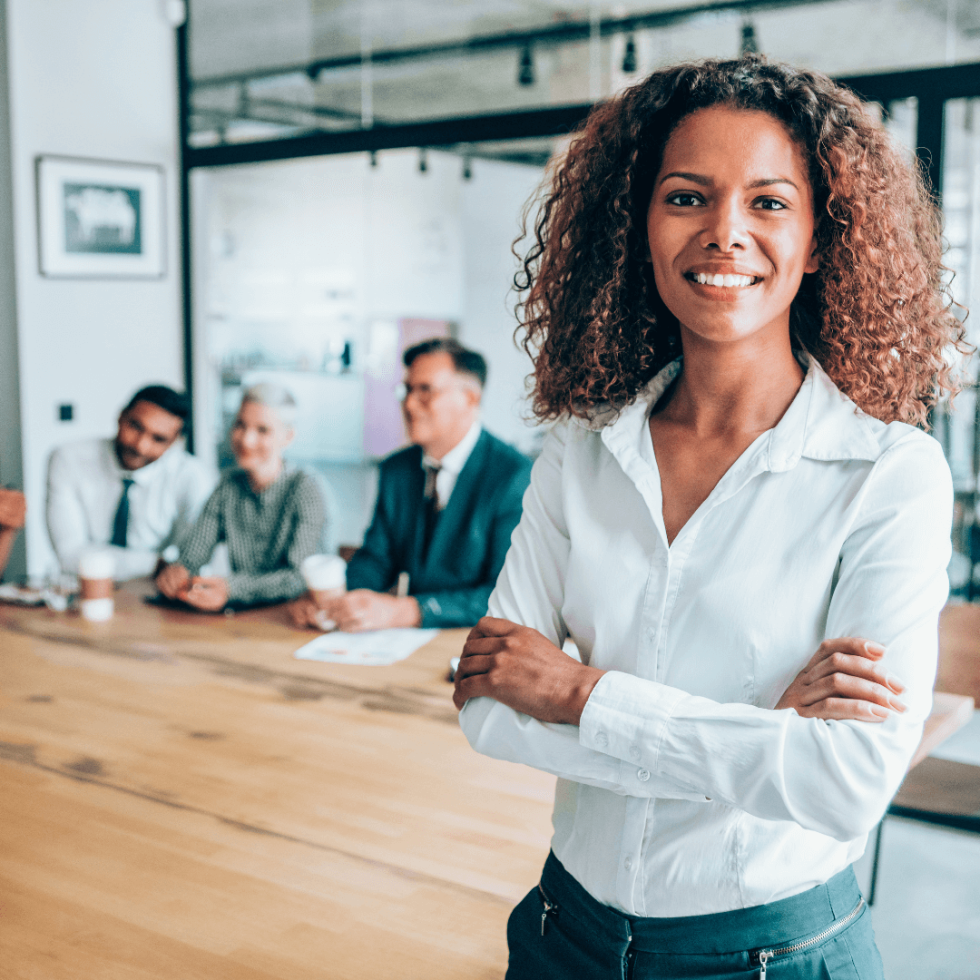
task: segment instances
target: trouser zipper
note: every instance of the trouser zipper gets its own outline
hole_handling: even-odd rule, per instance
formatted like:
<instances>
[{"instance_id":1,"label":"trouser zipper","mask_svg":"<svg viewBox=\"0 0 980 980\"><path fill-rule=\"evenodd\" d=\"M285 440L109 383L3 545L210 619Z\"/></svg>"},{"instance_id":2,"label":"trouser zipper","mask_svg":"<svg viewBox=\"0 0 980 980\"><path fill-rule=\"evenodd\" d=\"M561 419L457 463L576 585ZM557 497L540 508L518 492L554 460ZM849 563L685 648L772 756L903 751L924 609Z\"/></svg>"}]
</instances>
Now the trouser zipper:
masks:
<instances>
[{"instance_id":1,"label":"trouser zipper","mask_svg":"<svg viewBox=\"0 0 980 980\"><path fill-rule=\"evenodd\" d=\"M542 901L543 909L541 916L541 937L545 936L548 916L553 915L556 919L559 912L559 908L557 904L552 902L548 897L540 883L537 886Z\"/></svg>"},{"instance_id":2,"label":"trouser zipper","mask_svg":"<svg viewBox=\"0 0 980 980\"><path fill-rule=\"evenodd\" d=\"M752 954L752 959L758 962L760 968L759 980L766 980L767 968L769 962L774 958L802 951L822 942L843 929L858 916L865 906L864 899L860 898L855 908L847 915L817 935L793 945L777 948L762 949Z\"/></svg>"}]
</instances>

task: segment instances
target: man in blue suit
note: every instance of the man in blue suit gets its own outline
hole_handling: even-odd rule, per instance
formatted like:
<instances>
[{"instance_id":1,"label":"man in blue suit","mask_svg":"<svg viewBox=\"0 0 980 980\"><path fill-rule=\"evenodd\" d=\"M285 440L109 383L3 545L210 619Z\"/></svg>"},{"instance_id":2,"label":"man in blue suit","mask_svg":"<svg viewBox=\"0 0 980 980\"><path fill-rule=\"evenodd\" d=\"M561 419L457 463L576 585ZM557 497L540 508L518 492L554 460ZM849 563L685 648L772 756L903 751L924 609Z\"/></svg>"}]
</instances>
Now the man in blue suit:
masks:
<instances>
[{"instance_id":1,"label":"man in blue suit","mask_svg":"<svg viewBox=\"0 0 980 980\"><path fill-rule=\"evenodd\" d=\"M521 514L523 494L529 482L531 464L527 458L481 428L479 412L486 371L485 358L448 338L426 341L406 350L403 413L410 446L382 461L375 512L362 546L347 565L347 593L324 612L343 631L356 631L415 626L455 627L472 626L486 613L489 598ZM295 609L296 621L315 626L317 611L310 600L300 600ZM403 572L408 576L408 595L391 595Z\"/></svg>"}]
</instances>

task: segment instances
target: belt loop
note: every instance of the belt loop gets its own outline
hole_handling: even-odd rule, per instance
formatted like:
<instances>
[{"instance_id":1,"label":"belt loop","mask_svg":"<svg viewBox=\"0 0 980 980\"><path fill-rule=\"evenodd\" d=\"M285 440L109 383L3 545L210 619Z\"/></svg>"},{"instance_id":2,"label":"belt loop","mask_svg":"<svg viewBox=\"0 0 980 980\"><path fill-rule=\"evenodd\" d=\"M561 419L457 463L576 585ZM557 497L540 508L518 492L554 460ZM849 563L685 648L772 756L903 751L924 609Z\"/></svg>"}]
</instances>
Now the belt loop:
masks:
<instances>
[{"instance_id":1,"label":"belt loop","mask_svg":"<svg viewBox=\"0 0 980 980\"><path fill-rule=\"evenodd\" d=\"M835 920L847 915L852 911L856 898L860 893L856 886L856 881L851 866L828 880L825 884L829 904Z\"/></svg>"}]
</instances>

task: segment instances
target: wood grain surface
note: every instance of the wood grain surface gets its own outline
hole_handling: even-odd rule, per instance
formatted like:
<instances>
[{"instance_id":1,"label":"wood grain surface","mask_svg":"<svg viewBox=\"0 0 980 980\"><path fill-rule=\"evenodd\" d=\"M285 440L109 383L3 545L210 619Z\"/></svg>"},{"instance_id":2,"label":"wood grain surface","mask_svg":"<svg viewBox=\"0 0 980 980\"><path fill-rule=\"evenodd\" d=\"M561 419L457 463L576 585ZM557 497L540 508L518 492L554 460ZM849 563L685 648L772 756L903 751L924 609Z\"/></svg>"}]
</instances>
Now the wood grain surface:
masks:
<instances>
[{"instance_id":1,"label":"wood grain surface","mask_svg":"<svg viewBox=\"0 0 980 980\"><path fill-rule=\"evenodd\" d=\"M109 624L89 625L73 615L0 606L0 977L4 980L106 980L110 978L383 978L500 977L506 961L505 923L511 907L536 881L548 849L553 777L486 758L472 752L458 728L446 677L449 658L459 652L466 631L446 631L407 660L383 669L296 661L291 653L312 636L290 628L277 608L224 618L143 605L137 587L117 591L117 616Z\"/></svg>"},{"instance_id":2,"label":"wood grain surface","mask_svg":"<svg viewBox=\"0 0 980 980\"><path fill-rule=\"evenodd\" d=\"M447 676L448 661L460 651L466 631L446 631L406 660L384 669L298 661L291 654L313 635L294 630L280 607L218 617L150 606L141 601L145 587L133 583L116 593L117 615L109 624L86 624L75 615L0 605L0 980L305 980L315 978L489 978L502 976L506 959L505 925L510 909L537 880L548 847L554 778L533 770L490 760L471 751L458 727ZM957 690L956 664L974 664L980 609L944 613L940 688ZM932 748L969 718L968 698L939 695L921 748Z\"/></svg>"}]
</instances>

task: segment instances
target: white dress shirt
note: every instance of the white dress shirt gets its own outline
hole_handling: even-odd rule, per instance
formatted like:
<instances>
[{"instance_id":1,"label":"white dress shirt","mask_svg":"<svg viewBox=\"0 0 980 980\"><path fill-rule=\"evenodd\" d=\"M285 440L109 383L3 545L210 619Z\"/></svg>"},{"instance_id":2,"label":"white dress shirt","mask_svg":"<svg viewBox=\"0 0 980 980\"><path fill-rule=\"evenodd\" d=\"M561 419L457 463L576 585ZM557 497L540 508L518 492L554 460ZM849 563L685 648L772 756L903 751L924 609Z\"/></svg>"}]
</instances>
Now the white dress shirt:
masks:
<instances>
[{"instance_id":1,"label":"white dress shirt","mask_svg":"<svg viewBox=\"0 0 980 980\"><path fill-rule=\"evenodd\" d=\"M552 849L565 867L597 900L629 915L665 917L712 913L777 901L826 881L857 858L905 773L929 711L937 654L937 620L947 595L952 492L949 470L936 440L905 424L884 424L858 411L815 362L781 421L751 443L668 547L662 515L661 486L648 424L651 409L681 367L678 361L664 369L627 410L555 425L533 470L523 514L489 606L490 614L536 628L557 645L571 635L586 662L606 671L587 702L579 726L542 723L488 698L470 699L461 713L461 725L476 750L557 774ZM884 723L822 721L772 709L825 637L860 636L885 644L884 668L906 683L907 714L891 713Z\"/></svg>"},{"instance_id":2,"label":"white dress shirt","mask_svg":"<svg viewBox=\"0 0 980 980\"><path fill-rule=\"evenodd\" d=\"M434 467L438 469L436 476L436 490L438 509L442 510L447 506L458 477L474 449L482 431L482 426L478 418L471 426L460 442L439 460L424 454L422 462L423 467Z\"/></svg>"},{"instance_id":3,"label":"white dress shirt","mask_svg":"<svg viewBox=\"0 0 980 980\"><path fill-rule=\"evenodd\" d=\"M213 473L178 445L171 446L158 460L133 471L123 469L116 456L113 439L97 439L66 445L53 451L49 460L46 513L49 535L60 564L65 571L76 572L81 553L93 545L107 546L112 537L115 515L123 489L122 478L134 480L129 492L129 513L126 548L111 547L116 559L115 579L123 580L152 574L162 551L172 544L177 544L193 523L217 482Z\"/></svg>"}]
</instances>

